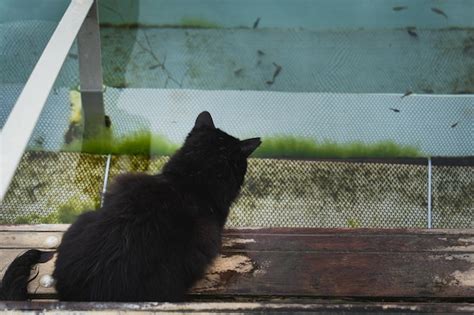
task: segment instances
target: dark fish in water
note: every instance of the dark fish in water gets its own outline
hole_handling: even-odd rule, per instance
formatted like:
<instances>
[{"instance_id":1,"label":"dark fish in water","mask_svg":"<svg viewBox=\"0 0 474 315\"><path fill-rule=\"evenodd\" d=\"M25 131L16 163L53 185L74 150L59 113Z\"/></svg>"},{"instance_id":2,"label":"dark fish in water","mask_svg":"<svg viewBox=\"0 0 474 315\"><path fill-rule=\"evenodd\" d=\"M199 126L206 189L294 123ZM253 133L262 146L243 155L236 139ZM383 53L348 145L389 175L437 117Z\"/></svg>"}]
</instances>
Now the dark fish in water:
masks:
<instances>
[{"instance_id":1,"label":"dark fish in water","mask_svg":"<svg viewBox=\"0 0 474 315\"><path fill-rule=\"evenodd\" d=\"M262 56L266 54L261 50L257 50L257 54L260 56Z\"/></svg>"},{"instance_id":2,"label":"dark fish in water","mask_svg":"<svg viewBox=\"0 0 474 315\"><path fill-rule=\"evenodd\" d=\"M254 23L253 25L253 29L256 29L257 28L260 21L260 17L258 17Z\"/></svg>"},{"instance_id":3,"label":"dark fish in water","mask_svg":"<svg viewBox=\"0 0 474 315\"><path fill-rule=\"evenodd\" d=\"M151 70L153 70L161 66L162 65L160 65L156 64L158 65L153 65L148 68Z\"/></svg>"},{"instance_id":4,"label":"dark fish in water","mask_svg":"<svg viewBox=\"0 0 474 315\"><path fill-rule=\"evenodd\" d=\"M393 108L389 108L389 110L391 110L396 113L399 113L401 111L399 109Z\"/></svg>"},{"instance_id":5,"label":"dark fish in water","mask_svg":"<svg viewBox=\"0 0 474 315\"><path fill-rule=\"evenodd\" d=\"M39 146L43 146L45 141L44 142L44 138L41 136L38 137L34 139L34 143Z\"/></svg>"},{"instance_id":6,"label":"dark fish in water","mask_svg":"<svg viewBox=\"0 0 474 315\"><path fill-rule=\"evenodd\" d=\"M407 33L411 36L415 38L418 38L418 35L416 31L416 28L412 27L408 27L410 28L407 28Z\"/></svg>"},{"instance_id":7,"label":"dark fish in water","mask_svg":"<svg viewBox=\"0 0 474 315\"><path fill-rule=\"evenodd\" d=\"M112 124L112 122L109 116L107 115L105 115L104 118L104 120L106 128L110 128Z\"/></svg>"},{"instance_id":8,"label":"dark fish in water","mask_svg":"<svg viewBox=\"0 0 474 315\"><path fill-rule=\"evenodd\" d=\"M272 80L270 80L266 81L267 84L272 85L275 81L276 77L278 76L282 69L282 66L279 65L274 62L273 63L273 64L275 67L276 68L273 74Z\"/></svg>"},{"instance_id":9,"label":"dark fish in water","mask_svg":"<svg viewBox=\"0 0 474 315\"><path fill-rule=\"evenodd\" d=\"M406 93L402 95L401 98L403 98L412 94L413 94L413 92L409 90L410 91L404 92Z\"/></svg>"},{"instance_id":10,"label":"dark fish in water","mask_svg":"<svg viewBox=\"0 0 474 315\"><path fill-rule=\"evenodd\" d=\"M234 74L237 76L238 76L242 73L243 69L244 68L241 68L234 70Z\"/></svg>"},{"instance_id":11,"label":"dark fish in water","mask_svg":"<svg viewBox=\"0 0 474 315\"><path fill-rule=\"evenodd\" d=\"M434 7L430 9L433 11L433 12L443 16L447 19L448 17L446 13L440 9L438 8L434 8Z\"/></svg>"},{"instance_id":12,"label":"dark fish in water","mask_svg":"<svg viewBox=\"0 0 474 315\"><path fill-rule=\"evenodd\" d=\"M69 53L68 56L69 57L73 59L78 59L78 55L73 53Z\"/></svg>"},{"instance_id":13,"label":"dark fish in water","mask_svg":"<svg viewBox=\"0 0 474 315\"><path fill-rule=\"evenodd\" d=\"M459 121L451 125L451 128L454 128L458 125Z\"/></svg>"},{"instance_id":14,"label":"dark fish in water","mask_svg":"<svg viewBox=\"0 0 474 315\"><path fill-rule=\"evenodd\" d=\"M396 6L392 8L394 12L395 11L400 11L408 9L408 7L406 6Z\"/></svg>"}]
</instances>

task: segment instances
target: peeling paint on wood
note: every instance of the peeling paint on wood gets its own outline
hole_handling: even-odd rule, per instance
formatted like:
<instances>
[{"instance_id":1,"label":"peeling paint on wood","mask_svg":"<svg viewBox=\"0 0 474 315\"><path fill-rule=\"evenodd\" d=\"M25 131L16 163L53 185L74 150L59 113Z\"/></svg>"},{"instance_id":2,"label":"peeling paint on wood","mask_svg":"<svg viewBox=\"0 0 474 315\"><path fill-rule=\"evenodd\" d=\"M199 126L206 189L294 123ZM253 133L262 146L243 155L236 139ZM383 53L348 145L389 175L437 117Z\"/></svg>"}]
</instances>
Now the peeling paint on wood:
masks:
<instances>
[{"instance_id":1,"label":"peeling paint on wood","mask_svg":"<svg viewBox=\"0 0 474 315\"><path fill-rule=\"evenodd\" d=\"M288 296L369 298L373 299L398 298L468 299L474 302L474 230L450 231L445 230L311 229L265 228L261 229L232 229L224 232L222 255L217 258L204 277L191 292L194 297L204 296L222 297L235 296L248 298L255 297L276 296L283 298ZM34 227L19 226L17 231L12 227L0 227L0 276L15 257L29 248L49 249L51 237L60 238L67 225L43 225ZM52 274L54 261L37 265L38 276L30 283L29 290L33 297L48 295L54 297L54 289L41 286L39 281L43 276Z\"/></svg>"},{"instance_id":2,"label":"peeling paint on wood","mask_svg":"<svg viewBox=\"0 0 474 315\"><path fill-rule=\"evenodd\" d=\"M243 255L232 255L230 256L220 255L209 269L204 279L198 282L193 289L194 292L204 292L210 290L223 289L226 283L232 280L232 278L237 274L251 273L255 268L251 259Z\"/></svg>"},{"instance_id":3,"label":"peeling paint on wood","mask_svg":"<svg viewBox=\"0 0 474 315\"><path fill-rule=\"evenodd\" d=\"M225 247L231 247L237 244L244 244L255 243L255 241L254 239L250 239L236 238L223 237L222 242L222 246Z\"/></svg>"},{"instance_id":4,"label":"peeling paint on wood","mask_svg":"<svg viewBox=\"0 0 474 315\"><path fill-rule=\"evenodd\" d=\"M474 287L474 268L464 272L458 271L456 271L452 273L452 277L456 280L456 284L460 286L469 286Z\"/></svg>"}]
</instances>

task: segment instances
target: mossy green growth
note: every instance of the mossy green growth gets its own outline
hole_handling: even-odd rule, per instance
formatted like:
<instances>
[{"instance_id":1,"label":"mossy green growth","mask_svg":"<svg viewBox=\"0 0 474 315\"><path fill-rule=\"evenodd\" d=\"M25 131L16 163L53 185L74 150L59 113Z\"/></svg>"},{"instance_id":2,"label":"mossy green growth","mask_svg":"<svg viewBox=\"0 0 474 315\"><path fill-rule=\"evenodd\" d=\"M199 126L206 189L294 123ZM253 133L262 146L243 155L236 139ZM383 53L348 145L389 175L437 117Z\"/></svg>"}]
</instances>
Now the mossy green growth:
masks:
<instances>
[{"instance_id":1,"label":"mossy green growth","mask_svg":"<svg viewBox=\"0 0 474 315\"><path fill-rule=\"evenodd\" d=\"M252 156L260 158L383 158L406 157L421 157L425 155L415 146L401 145L389 140L372 143L354 142L341 144L329 141L318 142L310 138L305 138L290 136L263 137L262 144ZM179 145L171 142L163 136L158 134L153 134L149 131L139 131L128 135L118 137L107 134L102 137L97 137L85 140L81 143L78 141L63 148L63 151L67 151L82 152L94 154L109 154L155 156L171 156L179 147Z\"/></svg>"},{"instance_id":2,"label":"mossy green growth","mask_svg":"<svg viewBox=\"0 0 474 315\"><path fill-rule=\"evenodd\" d=\"M347 223L350 228L360 228L361 224L360 224L359 220L352 218L351 218L347 220Z\"/></svg>"},{"instance_id":3,"label":"mossy green growth","mask_svg":"<svg viewBox=\"0 0 474 315\"><path fill-rule=\"evenodd\" d=\"M100 207L100 205L95 203L91 201L82 201L77 198L71 198L66 202L58 206L57 211L54 211L46 215L35 213L23 216L20 216L15 219L14 224L46 224L69 223L73 223L79 215L83 213Z\"/></svg>"},{"instance_id":4,"label":"mossy green growth","mask_svg":"<svg viewBox=\"0 0 474 315\"><path fill-rule=\"evenodd\" d=\"M216 23L211 22L201 18L193 17L183 17L181 20L181 27L186 28L221 28L221 26Z\"/></svg>"},{"instance_id":5,"label":"mossy green growth","mask_svg":"<svg viewBox=\"0 0 474 315\"><path fill-rule=\"evenodd\" d=\"M94 154L112 154L135 155L141 155L148 156L152 155L165 156L172 155L177 150L179 146L171 142L161 135L153 134L149 131L139 131L128 135L120 137L114 136L110 137L98 137L87 139L82 142L76 142L63 148L63 151L84 152Z\"/></svg>"},{"instance_id":6,"label":"mossy green growth","mask_svg":"<svg viewBox=\"0 0 474 315\"><path fill-rule=\"evenodd\" d=\"M59 223L57 213L51 212L53 213L51 213L47 215L42 215L35 213L23 216L20 216L15 219L14 224L50 224Z\"/></svg>"},{"instance_id":7,"label":"mossy green growth","mask_svg":"<svg viewBox=\"0 0 474 315\"><path fill-rule=\"evenodd\" d=\"M94 204L93 202L84 202L76 198L71 198L66 202L58 207L57 214L59 224L60 223L73 223L79 215L83 213L92 209L95 209L100 207L99 203Z\"/></svg>"},{"instance_id":8,"label":"mossy green growth","mask_svg":"<svg viewBox=\"0 0 474 315\"><path fill-rule=\"evenodd\" d=\"M423 156L422 152L417 148L413 146L404 146L388 140L370 144L359 142L354 142L342 144L329 141L317 142L309 138L301 138L290 136L277 136L264 138L263 137L262 144L253 155L253 157L272 158L369 158L418 157Z\"/></svg>"}]
</instances>

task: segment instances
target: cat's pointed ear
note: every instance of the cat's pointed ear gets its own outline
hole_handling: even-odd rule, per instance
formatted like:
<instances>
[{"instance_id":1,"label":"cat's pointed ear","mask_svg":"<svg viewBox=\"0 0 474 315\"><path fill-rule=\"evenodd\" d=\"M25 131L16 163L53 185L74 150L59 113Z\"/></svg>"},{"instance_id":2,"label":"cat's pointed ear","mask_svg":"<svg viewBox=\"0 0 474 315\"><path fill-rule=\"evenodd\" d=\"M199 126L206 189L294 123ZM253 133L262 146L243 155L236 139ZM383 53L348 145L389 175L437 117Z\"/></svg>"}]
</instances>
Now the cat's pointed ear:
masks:
<instances>
[{"instance_id":1,"label":"cat's pointed ear","mask_svg":"<svg viewBox=\"0 0 474 315\"><path fill-rule=\"evenodd\" d=\"M215 128L212 118L209 112L205 111L202 111L198 116L196 120L194 128L208 127L209 128Z\"/></svg>"},{"instance_id":2,"label":"cat's pointed ear","mask_svg":"<svg viewBox=\"0 0 474 315\"><path fill-rule=\"evenodd\" d=\"M250 138L252 139L248 139L240 141L240 145L242 153L247 157L255 151L262 142L261 142L260 138Z\"/></svg>"}]
</instances>

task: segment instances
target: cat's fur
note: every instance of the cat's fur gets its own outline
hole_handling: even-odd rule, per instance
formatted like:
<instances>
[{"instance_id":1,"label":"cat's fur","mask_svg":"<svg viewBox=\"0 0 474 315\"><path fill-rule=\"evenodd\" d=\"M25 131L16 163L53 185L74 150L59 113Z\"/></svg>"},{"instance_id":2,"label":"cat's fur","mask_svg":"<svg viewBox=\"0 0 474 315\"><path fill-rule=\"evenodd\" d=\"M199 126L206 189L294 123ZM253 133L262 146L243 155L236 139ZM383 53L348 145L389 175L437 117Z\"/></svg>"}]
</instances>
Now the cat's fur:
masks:
<instances>
[{"instance_id":1,"label":"cat's fur","mask_svg":"<svg viewBox=\"0 0 474 315\"><path fill-rule=\"evenodd\" d=\"M221 246L221 233L227 218L231 204L239 193L247 167L247 158L261 143L259 137L241 141L216 128L209 113L203 112L198 117L183 146L164 167L162 173L157 175L135 174L120 175L111 186L105 197L104 206L99 210L82 214L65 234L59 248L54 274L59 300L70 301L183 301L192 285L204 275L205 270L218 254Z\"/></svg>"}]
</instances>

